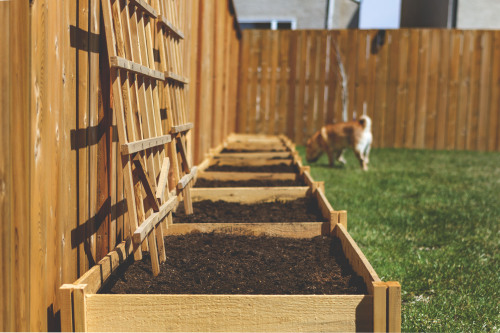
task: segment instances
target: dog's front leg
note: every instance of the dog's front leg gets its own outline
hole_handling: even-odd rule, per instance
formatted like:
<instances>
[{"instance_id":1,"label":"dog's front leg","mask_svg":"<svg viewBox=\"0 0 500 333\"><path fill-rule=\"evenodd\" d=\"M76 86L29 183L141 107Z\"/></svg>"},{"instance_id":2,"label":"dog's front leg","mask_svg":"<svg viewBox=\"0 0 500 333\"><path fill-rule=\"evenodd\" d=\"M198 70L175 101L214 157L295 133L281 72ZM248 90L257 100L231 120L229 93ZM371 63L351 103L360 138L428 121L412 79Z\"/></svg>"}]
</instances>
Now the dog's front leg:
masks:
<instances>
[{"instance_id":1,"label":"dog's front leg","mask_svg":"<svg viewBox=\"0 0 500 333\"><path fill-rule=\"evenodd\" d=\"M329 150L328 149L327 154L329 161L329 166L332 167L334 166L334 152Z\"/></svg>"},{"instance_id":2,"label":"dog's front leg","mask_svg":"<svg viewBox=\"0 0 500 333\"><path fill-rule=\"evenodd\" d=\"M344 150L340 150L336 152L337 157L337 161L345 165L347 163L343 156Z\"/></svg>"}]
</instances>

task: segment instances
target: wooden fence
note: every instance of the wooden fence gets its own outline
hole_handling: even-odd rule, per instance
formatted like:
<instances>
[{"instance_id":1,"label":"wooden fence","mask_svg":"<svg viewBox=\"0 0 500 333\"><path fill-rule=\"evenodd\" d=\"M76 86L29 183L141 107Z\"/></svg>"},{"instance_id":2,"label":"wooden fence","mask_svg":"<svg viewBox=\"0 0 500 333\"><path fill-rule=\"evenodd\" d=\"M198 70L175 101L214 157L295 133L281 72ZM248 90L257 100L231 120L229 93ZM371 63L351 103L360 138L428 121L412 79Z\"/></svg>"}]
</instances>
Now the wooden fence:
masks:
<instances>
[{"instance_id":1,"label":"wooden fence","mask_svg":"<svg viewBox=\"0 0 500 333\"><path fill-rule=\"evenodd\" d=\"M119 154L116 121L113 116L109 67L100 0L33 0L29 1L0 1L0 86L0 268L0 331L59 330L60 302L57 289L63 284L75 281L127 236L124 219L127 206L123 191L122 167L116 167ZM182 5L181 13L186 16L184 55L185 74L189 79L188 104L190 120L196 126L188 141L196 148L192 157L194 163L198 163L210 147L218 145L235 126L235 116L237 77L229 74L237 70L239 38L232 1L168 0ZM146 0L147 4L156 7L157 0Z\"/></svg>"},{"instance_id":2,"label":"wooden fence","mask_svg":"<svg viewBox=\"0 0 500 333\"><path fill-rule=\"evenodd\" d=\"M425 30L413 30L268 31L258 30L244 32L241 46L238 101L238 132L285 133L298 144L304 144L309 136L326 123L342 121L344 109L349 120L365 113L373 118L374 147L393 147L500 151L500 31Z\"/></svg>"}]
</instances>

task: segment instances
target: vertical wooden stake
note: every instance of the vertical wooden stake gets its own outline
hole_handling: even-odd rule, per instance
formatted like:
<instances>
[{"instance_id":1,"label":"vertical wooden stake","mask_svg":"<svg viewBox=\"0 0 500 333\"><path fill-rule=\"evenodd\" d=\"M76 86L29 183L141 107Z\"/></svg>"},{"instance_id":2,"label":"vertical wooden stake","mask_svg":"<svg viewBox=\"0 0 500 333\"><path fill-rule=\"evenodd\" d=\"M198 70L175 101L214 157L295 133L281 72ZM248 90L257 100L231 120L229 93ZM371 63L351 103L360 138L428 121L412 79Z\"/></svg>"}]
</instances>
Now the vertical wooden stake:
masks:
<instances>
[{"instance_id":1,"label":"vertical wooden stake","mask_svg":"<svg viewBox=\"0 0 500 333\"><path fill-rule=\"evenodd\" d=\"M74 300L74 324L76 332L87 332L86 320L86 316L85 293L85 289L87 285L75 285L73 290Z\"/></svg>"},{"instance_id":2,"label":"vertical wooden stake","mask_svg":"<svg viewBox=\"0 0 500 333\"><path fill-rule=\"evenodd\" d=\"M338 212L339 214L339 218L338 223L342 224L345 228L347 231L347 211L343 210Z\"/></svg>"},{"instance_id":3,"label":"vertical wooden stake","mask_svg":"<svg viewBox=\"0 0 500 333\"><path fill-rule=\"evenodd\" d=\"M74 284L63 284L59 289L60 298L61 304L61 332L72 332L76 330L73 326L73 294Z\"/></svg>"},{"instance_id":4,"label":"vertical wooden stake","mask_svg":"<svg viewBox=\"0 0 500 333\"><path fill-rule=\"evenodd\" d=\"M191 182L184 188L183 192L184 196L184 203L185 211L187 215L193 214L193 209L191 195L191 190L192 184Z\"/></svg>"},{"instance_id":5,"label":"vertical wooden stake","mask_svg":"<svg viewBox=\"0 0 500 333\"><path fill-rule=\"evenodd\" d=\"M386 326L387 316L386 318L387 304L387 287L386 283L382 282L373 282L373 288L374 292L373 297L373 328L374 332L386 332L387 327Z\"/></svg>"},{"instance_id":6,"label":"vertical wooden stake","mask_svg":"<svg viewBox=\"0 0 500 333\"><path fill-rule=\"evenodd\" d=\"M160 270L159 263L158 253L156 239L155 232L156 231L152 230L147 237L149 245L149 249L151 260L153 275L156 276L158 275Z\"/></svg>"},{"instance_id":7,"label":"vertical wooden stake","mask_svg":"<svg viewBox=\"0 0 500 333\"><path fill-rule=\"evenodd\" d=\"M324 181L314 181L312 185L312 191L313 193L318 189L325 193L325 185Z\"/></svg>"},{"instance_id":8,"label":"vertical wooden stake","mask_svg":"<svg viewBox=\"0 0 500 333\"><path fill-rule=\"evenodd\" d=\"M387 293L388 305L387 303L388 315L388 332L401 332L401 287L399 283L390 281L392 282L385 282L388 288Z\"/></svg>"},{"instance_id":9,"label":"vertical wooden stake","mask_svg":"<svg viewBox=\"0 0 500 333\"><path fill-rule=\"evenodd\" d=\"M332 235L334 234L334 230L337 224L338 224L339 218L339 212L337 211L333 211L332 213L331 211L330 229L330 234Z\"/></svg>"},{"instance_id":10,"label":"vertical wooden stake","mask_svg":"<svg viewBox=\"0 0 500 333\"><path fill-rule=\"evenodd\" d=\"M162 226L163 222L159 224L158 224L155 229L156 239L158 250L159 262L162 263L166 261L166 255L164 243L163 234L164 236Z\"/></svg>"}]
</instances>

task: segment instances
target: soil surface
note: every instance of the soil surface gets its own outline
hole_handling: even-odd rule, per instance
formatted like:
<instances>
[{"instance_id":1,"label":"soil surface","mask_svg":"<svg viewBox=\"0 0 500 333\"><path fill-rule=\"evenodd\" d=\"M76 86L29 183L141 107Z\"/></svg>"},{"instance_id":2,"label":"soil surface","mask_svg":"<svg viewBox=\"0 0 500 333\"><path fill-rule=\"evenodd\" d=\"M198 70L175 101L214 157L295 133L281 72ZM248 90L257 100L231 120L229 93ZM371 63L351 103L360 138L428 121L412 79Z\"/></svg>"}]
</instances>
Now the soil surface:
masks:
<instances>
[{"instance_id":1,"label":"soil surface","mask_svg":"<svg viewBox=\"0 0 500 333\"><path fill-rule=\"evenodd\" d=\"M100 293L117 294L333 294L368 294L363 279L354 273L343 253L338 239L321 236L310 239L292 239L273 237L262 237L213 234L191 234L182 236L169 236L165 238L167 261L161 265L160 273L157 277L153 277L148 253L144 253L144 259L138 262L128 261L120 266L116 273L112 275Z\"/></svg>"},{"instance_id":2,"label":"soil surface","mask_svg":"<svg viewBox=\"0 0 500 333\"><path fill-rule=\"evenodd\" d=\"M222 154L227 153L246 153L265 152L282 152L287 151L287 148L285 147L282 148L284 149L263 150L246 150L228 149L227 148L223 149L220 153Z\"/></svg>"},{"instance_id":3,"label":"soil surface","mask_svg":"<svg viewBox=\"0 0 500 333\"><path fill-rule=\"evenodd\" d=\"M281 201L255 204L244 204L221 201L215 201L205 200L193 203L194 214L185 216L184 205L179 205L177 210L173 215L173 223L241 223L264 222L326 222L316 201L314 198L300 198L293 201L279 202Z\"/></svg>"},{"instance_id":4,"label":"soil surface","mask_svg":"<svg viewBox=\"0 0 500 333\"><path fill-rule=\"evenodd\" d=\"M293 165L289 165L282 163L278 165L258 166L233 166L223 165L221 166L217 165L213 165L203 171L212 172L210 171L221 172L241 172L274 173L298 173L297 167Z\"/></svg>"},{"instance_id":5,"label":"soil surface","mask_svg":"<svg viewBox=\"0 0 500 333\"><path fill-rule=\"evenodd\" d=\"M197 179L195 186L197 188L203 188L226 187L279 187L302 186L306 186L305 182L302 179L298 180L251 180L243 181L245 180L237 181L223 181L215 180Z\"/></svg>"}]
</instances>

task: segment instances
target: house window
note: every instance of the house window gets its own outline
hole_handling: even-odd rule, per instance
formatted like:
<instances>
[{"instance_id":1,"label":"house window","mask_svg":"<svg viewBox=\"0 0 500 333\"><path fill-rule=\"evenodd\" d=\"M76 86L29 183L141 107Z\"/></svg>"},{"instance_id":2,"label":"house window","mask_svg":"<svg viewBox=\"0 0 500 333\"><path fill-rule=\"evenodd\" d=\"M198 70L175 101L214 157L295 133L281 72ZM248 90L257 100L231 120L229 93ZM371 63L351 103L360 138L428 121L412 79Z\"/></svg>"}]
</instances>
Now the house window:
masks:
<instances>
[{"instance_id":1,"label":"house window","mask_svg":"<svg viewBox=\"0 0 500 333\"><path fill-rule=\"evenodd\" d=\"M267 19L257 18L245 18L243 19L239 19L240 27L242 29L259 29L282 30L296 30L296 19L271 19L265 18Z\"/></svg>"}]
</instances>

